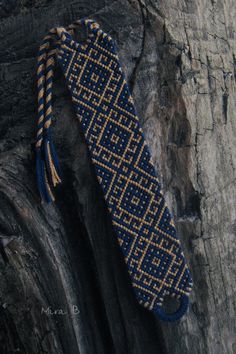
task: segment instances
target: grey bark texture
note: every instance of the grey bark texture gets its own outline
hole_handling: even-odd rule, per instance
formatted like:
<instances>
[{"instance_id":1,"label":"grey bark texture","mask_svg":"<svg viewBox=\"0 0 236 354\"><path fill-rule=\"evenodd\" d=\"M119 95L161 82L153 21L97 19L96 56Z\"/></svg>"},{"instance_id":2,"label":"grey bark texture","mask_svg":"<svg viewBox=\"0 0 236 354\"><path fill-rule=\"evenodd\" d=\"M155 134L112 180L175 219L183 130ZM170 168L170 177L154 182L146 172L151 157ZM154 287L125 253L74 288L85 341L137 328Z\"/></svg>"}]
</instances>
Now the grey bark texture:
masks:
<instances>
[{"instance_id":1,"label":"grey bark texture","mask_svg":"<svg viewBox=\"0 0 236 354\"><path fill-rule=\"evenodd\" d=\"M0 4L0 75L1 79L0 162L0 242L1 246L0 265L0 353L49 354L159 354L236 354L236 310L235 256L236 218L235 214L236 196L236 154L235 83L236 79L235 4L234 0L168 0L119 0L115 1L101 0L88 1L64 0L3 0ZM56 202L50 206L41 204L36 186L34 150L37 110L36 79L36 55L40 42L49 29L57 25L66 25L83 16L94 18L117 42L121 62L131 89L141 123L163 186L168 204L173 213L194 282L189 312L179 323L161 323L154 315L138 305L133 295L126 269L88 154L62 75L57 71L54 87L54 141L57 148L63 172L63 184L56 192ZM52 311L61 309L68 314L46 314L43 310L49 307Z\"/></svg>"}]
</instances>

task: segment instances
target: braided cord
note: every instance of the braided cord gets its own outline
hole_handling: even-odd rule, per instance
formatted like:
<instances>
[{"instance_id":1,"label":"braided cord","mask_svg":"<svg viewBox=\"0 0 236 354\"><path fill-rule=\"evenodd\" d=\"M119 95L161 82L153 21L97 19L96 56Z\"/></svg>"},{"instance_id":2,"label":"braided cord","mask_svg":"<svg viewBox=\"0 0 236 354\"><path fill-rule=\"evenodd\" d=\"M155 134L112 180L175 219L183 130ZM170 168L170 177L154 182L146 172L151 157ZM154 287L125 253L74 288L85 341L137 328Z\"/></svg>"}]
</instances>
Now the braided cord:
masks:
<instances>
[{"instance_id":1,"label":"braided cord","mask_svg":"<svg viewBox=\"0 0 236 354\"><path fill-rule=\"evenodd\" d=\"M49 176L50 180L54 187L58 184L61 183L60 172L58 161L55 150L50 133L50 129L52 121L52 89L53 79L55 64L55 59L56 49L52 49L48 54L46 65L46 70L45 72L46 76L45 85L45 106L44 129L44 153L46 162L47 172Z\"/></svg>"},{"instance_id":2,"label":"braided cord","mask_svg":"<svg viewBox=\"0 0 236 354\"><path fill-rule=\"evenodd\" d=\"M71 33L81 24L88 26L91 31L90 36L96 34L99 29L99 25L91 19L79 19L67 27L68 28L59 27L51 29L46 37L44 37L43 41L39 48L37 66L37 79L38 101L38 111L37 132L35 148L36 146L36 166L38 185L42 201L43 200L49 203L55 200L50 184L54 187L61 182L61 173L55 148L52 141L50 129L52 122L52 92L53 80L57 51L62 41Z\"/></svg>"},{"instance_id":3,"label":"braided cord","mask_svg":"<svg viewBox=\"0 0 236 354\"><path fill-rule=\"evenodd\" d=\"M49 202L53 201L54 197L50 188L46 169L45 160L42 147L44 136L45 109L45 91L46 77L45 70L46 72L47 55L54 30L51 30L47 36L44 39L39 49L38 57L37 78L38 100L38 127L36 141L36 169L37 173L38 187L40 192L41 198Z\"/></svg>"},{"instance_id":4,"label":"braided cord","mask_svg":"<svg viewBox=\"0 0 236 354\"><path fill-rule=\"evenodd\" d=\"M36 142L36 148L37 148L41 147L43 139L43 131L44 119L45 101L44 103L45 95L45 70L47 58L47 53L49 49L53 33L55 33L55 29L52 29L47 36L43 39L43 42L40 46L38 54L37 69L37 78L38 100L38 128Z\"/></svg>"}]
</instances>

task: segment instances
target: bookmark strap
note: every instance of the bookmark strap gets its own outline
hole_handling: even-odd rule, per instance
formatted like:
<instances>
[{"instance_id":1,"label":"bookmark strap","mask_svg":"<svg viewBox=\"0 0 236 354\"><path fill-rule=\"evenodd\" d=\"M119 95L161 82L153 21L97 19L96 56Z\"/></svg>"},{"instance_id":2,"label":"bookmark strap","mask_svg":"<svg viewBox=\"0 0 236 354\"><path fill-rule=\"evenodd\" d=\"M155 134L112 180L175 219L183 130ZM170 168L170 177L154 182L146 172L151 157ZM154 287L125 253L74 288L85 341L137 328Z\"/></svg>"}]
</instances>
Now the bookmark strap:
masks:
<instances>
[{"instance_id":1,"label":"bookmark strap","mask_svg":"<svg viewBox=\"0 0 236 354\"><path fill-rule=\"evenodd\" d=\"M36 146L38 184L41 196L47 203L54 200L52 189L62 181L58 160L51 136L52 110L52 88L55 63L58 62L66 80L77 116L81 125L99 183L102 189L116 235L126 263L135 295L139 303L159 316L162 320L175 321L182 317L187 310L192 286L192 279L184 256L172 215L168 209L160 183L157 177L151 155L135 109L134 102L119 61L115 43L109 35L102 31L95 21L84 18L65 28L61 27L52 29L43 41L39 51L37 76L38 80L38 128ZM72 35L79 24L87 26L89 30L89 36L85 43L76 42ZM171 296L179 300L179 309L171 314L164 312L163 305L165 296Z\"/></svg>"}]
</instances>

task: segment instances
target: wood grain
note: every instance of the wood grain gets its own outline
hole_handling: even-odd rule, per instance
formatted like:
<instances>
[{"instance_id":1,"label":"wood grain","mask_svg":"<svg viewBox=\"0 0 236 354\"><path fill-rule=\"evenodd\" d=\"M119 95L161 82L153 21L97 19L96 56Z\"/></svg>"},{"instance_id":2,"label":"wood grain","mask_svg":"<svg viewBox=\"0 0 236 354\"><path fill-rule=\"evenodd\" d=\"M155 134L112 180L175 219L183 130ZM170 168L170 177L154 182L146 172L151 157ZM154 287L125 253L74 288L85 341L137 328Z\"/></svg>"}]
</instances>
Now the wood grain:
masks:
<instances>
[{"instance_id":1,"label":"wood grain","mask_svg":"<svg viewBox=\"0 0 236 354\"><path fill-rule=\"evenodd\" d=\"M33 354L45 353L70 354L155 354L232 354L236 353L236 320L235 247L236 225L235 211L236 199L236 157L235 82L236 78L235 5L234 0L221 0L205 2L201 0L183 1L119 0L115 1L3 0L0 5L0 62L1 92L0 113L0 240L2 245L0 259L0 352L6 354L12 353ZM117 41L120 59L133 95L139 117L170 207L173 212L183 246L194 280L194 289L188 314L178 323L168 324L161 322L152 314L139 306L134 298L125 266L81 132L61 73L57 69L54 87L54 138L63 171L63 184L56 192L56 203L50 206L41 204L36 186L35 166L33 146L36 128L36 56L40 41L50 28L59 25L66 25L83 16L94 17Z\"/></svg>"}]
</instances>

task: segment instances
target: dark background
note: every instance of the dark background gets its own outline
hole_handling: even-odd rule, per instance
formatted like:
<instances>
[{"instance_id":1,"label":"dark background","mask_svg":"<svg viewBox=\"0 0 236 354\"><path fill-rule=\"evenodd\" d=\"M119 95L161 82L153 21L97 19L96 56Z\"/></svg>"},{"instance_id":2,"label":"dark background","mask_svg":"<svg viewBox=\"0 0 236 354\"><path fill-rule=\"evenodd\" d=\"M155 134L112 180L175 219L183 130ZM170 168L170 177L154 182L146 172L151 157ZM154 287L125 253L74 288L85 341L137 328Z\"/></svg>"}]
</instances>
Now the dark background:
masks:
<instances>
[{"instance_id":1,"label":"dark background","mask_svg":"<svg viewBox=\"0 0 236 354\"><path fill-rule=\"evenodd\" d=\"M155 354L159 353L178 354L231 354L236 352L235 289L235 246L236 226L235 211L236 181L235 64L235 4L233 0L195 1L180 0L156 1L146 0L88 1L6 0L0 2L0 75L1 79L0 126L0 241L1 246L0 265L0 353L101 354ZM195 283L188 314L178 323L163 323L151 313L140 307L134 298L124 263L87 151L64 81L57 69L54 88L54 121L53 134L63 172L63 184L56 191L56 203L50 206L41 204L36 186L35 166L33 145L35 138L37 113L36 76L36 56L40 42L49 29L58 25L66 25L83 16L94 18L117 42L120 57L153 158L165 192L167 201L174 215L184 250ZM69 313L56 315L41 313L50 306L52 311L60 309ZM69 312L74 304L80 312L74 315Z\"/></svg>"}]
</instances>

